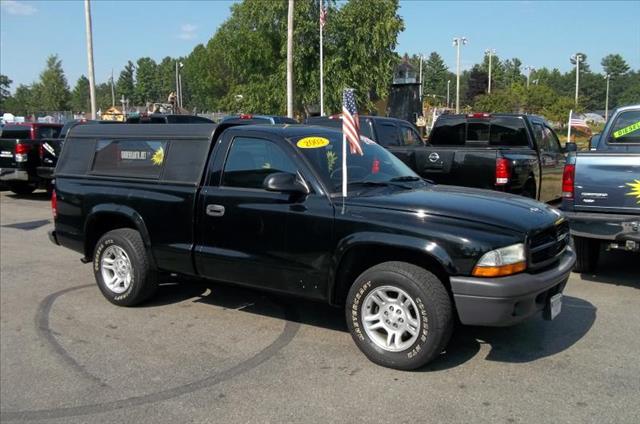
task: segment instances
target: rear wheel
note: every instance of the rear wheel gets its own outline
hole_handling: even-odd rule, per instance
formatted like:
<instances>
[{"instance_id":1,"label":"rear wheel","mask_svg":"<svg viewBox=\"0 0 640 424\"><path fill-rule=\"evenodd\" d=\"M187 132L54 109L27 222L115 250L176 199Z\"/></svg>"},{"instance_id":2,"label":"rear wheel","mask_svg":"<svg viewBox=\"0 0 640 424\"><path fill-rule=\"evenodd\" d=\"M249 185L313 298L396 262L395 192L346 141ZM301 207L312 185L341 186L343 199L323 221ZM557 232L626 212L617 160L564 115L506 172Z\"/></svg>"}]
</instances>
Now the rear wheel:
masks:
<instances>
[{"instance_id":1,"label":"rear wheel","mask_svg":"<svg viewBox=\"0 0 640 424\"><path fill-rule=\"evenodd\" d=\"M120 306L132 306L140 303L152 296L157 287L157 281L155 273L152 269L140 234L135 230L127 228L121 228L107 233L99 240L94 251L93 265L95 278L102 293L110 302Z\"/></svg>"},{"instance_id":2,"label":"rear wheel","mask_svg":"<svg viewBox=\"0 0 640 424\"><path fill-rule=\"evenodd\" d=\"M18 195L26 195L32 193L36 188L35 184L31 184L26 182L13 182L8 184L10 191Z\"/></svg>"},{"instance_id":3,"label":"rear wheel","mask_svg":"<svg viewBox=\"0 0 640 424\"><path fill-rule=\"evenodd\" d=\"M580 273L587 273L595 271L599 257L600 251L600 244L599 240L580 237L573 236L573 242L576 254L576 263L573 270Z\"/></svg>"},{"instance_id":4,"label":"rear wheel","mask_svg":"<svg viewBox=\"0 0 640 424\"><path fill-rule=\"evenodd\" d=\"M405 262L387 262L372 267L359 276L351 288L347 297L346 308L347 323L353 339L362 352L373 362L383 366L404 370L410 370L422 367L440 354L450 339L454 323L452 303L443 284L434 274L420 267Z\"/></svg>"}]
</instances>

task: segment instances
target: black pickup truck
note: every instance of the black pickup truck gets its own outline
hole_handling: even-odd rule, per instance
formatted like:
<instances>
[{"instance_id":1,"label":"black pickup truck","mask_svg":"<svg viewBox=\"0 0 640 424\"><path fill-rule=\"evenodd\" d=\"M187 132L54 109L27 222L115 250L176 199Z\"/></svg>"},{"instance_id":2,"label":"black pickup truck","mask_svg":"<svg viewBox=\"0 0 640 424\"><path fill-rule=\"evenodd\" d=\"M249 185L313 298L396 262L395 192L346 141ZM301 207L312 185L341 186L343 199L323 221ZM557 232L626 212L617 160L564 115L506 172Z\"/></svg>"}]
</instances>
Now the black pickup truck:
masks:
<instances>
[{"instance_id":1,"label":"black pickup truck","mask_svg":"<svg viewBox=\"0 0 640 424\"><path fill-rule=\"evenodd\" d=\"M555 133L541 117L529 115L497 114L476 113L467 115L441 115L436 122L427 143L422 141L417 130L409 122L392 118L369 116L360 118L361 134L370 138L388 149L422 177L438 183L495 190L517 194L545 202L560 200L562 191L561 182L566 152L561 146ZM340 118L311 118L307 123L315 125L341 127Z\"/></svg>"},{"instance_id":2,"label":"black pickup truck","mask_svg":"<svg viewBox=\"0 0 640 424\"><path fill-rule=\"evenodd\" d=\"M62 124L48 123L22 123L18 124L8 124L0 129L0 181L8 186L11 191L20 195L29 194L39 187L46 187L46 182L38 176L37 169L41 164L40 153L45 139L57 138L62 128Z\"/></svg>"},{"instance_id":3,"label":"black pickup truck","mask_svg":"<svg viewBox=\"0 0 640 424\"><path fill-rule=\"evenodd\" d=\"M433 185L419 177L392 154L371 140L362 139L363 155L348 155L348 195L342 197L342 132L333 129L300 125L83 125L74 127L68 135L55 173L56 183L52 200L55 228L50 234L51 241L81 253L83 262L93 262L93 272L103 296L116 305L133 306L152 296L160 274L171 273L295 295L344 307L347 323L356 344L375 363L399 369L415 369L439 355L448 342L457 318L462 324L498 326L515 324L541 311L550 320L560 312L562 292L576 258L569 243L569 227L559 211L549 206L523 197L468 188Z\"/></svg>"}]
</instances>

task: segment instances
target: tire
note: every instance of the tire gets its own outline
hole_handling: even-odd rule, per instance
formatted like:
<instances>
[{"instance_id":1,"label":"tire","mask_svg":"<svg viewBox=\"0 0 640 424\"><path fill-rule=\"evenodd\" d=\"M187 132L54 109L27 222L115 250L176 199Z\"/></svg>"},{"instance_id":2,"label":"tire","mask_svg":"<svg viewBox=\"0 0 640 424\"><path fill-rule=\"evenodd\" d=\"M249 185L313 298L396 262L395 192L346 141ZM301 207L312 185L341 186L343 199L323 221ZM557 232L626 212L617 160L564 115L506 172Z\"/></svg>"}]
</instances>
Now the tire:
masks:
<instances>
[{"instance_id":1,"label":"tire","mask_svg":"<svg viewBox=\"0 0 640 424\"><path fill-rule=\"evenodd\" d=\"M121 228L106 233L99 240L94 251L93 265L96 281L102 293L111 303L121 306L133 306L146 300L152 296L157 288L156 274L151 268L149 259L140 234L135 230L127 228Z\"/></svg>"},{"instance_id":2,"label":"tire","mask_svg":"<svg viewBox=\"0 0 640 424\"><path fill-rule=\"evenodd\" d=\"M369 269L359 276L349 290L345 307L348 328L357 346L372 362L387 367L402 370L411 370L419 368L431 361L441 353L449 341L453 330L454 318L452 302L443 284L434 274L420 267L405 262L385 262ZM364 321L367 311L381 318ZM398 313L399 302L405 304ZM384 292L389 297L377 297ZM391 344L389 337L395 331ZM393 325L398 325L399 330L394 330ZM411 325L414 335L408 331ZM404 328L404 334L397 336ZM394 299L394 293L399 295ZM404 298L410 298L410 302Z\"/></svg>"},{"instance_id":3,"label":"tire","mask_svg":"<svg viewBox=\"0 0 640 424\"><path fill-rule=\"evenodd\" d=\"M582 273L590 273L596 270L600 252L600 244L599 240L573 236L573 241L574 247L576 254L576 263L573 269L575 272Z\"/></svg>"},{"instance_id":4,"label":"tire","mask_svg":"<svg viewBox=\"0 0 640 424\"><path fill-rule=\"evenodd\" d=\"M30 194L36 189L35 185L24 182L12 182L14 183L9 183L9 188L14 194L19 195L26 195Z\"/></svg>"}]
</instances>

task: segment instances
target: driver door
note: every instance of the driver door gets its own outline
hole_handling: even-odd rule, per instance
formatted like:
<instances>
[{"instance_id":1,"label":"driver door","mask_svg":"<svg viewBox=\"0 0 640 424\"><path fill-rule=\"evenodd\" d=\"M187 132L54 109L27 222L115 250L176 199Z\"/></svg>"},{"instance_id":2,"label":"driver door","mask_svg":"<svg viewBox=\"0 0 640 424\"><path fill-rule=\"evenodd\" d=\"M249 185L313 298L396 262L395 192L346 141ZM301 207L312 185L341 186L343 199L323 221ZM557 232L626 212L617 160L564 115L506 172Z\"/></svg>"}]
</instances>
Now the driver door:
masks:
<instances>
[{"instance_id":1,"label":"driver door","mask_svg":"<svg viewBox=\"0 0 640 424\"><path fill-rule=\"evenodd\" d=\"M276 172L301 173L292 154L287 152L285 143L277 139L238 134L227 138L218 149L218 155L225 154L224 163L220 173L212 172L200 196L198 232L198 244L195 255L198 272L206 278L281 291L296 292L312 297L322 297L325 284L320 275L326 272L323 259L330 250L329 246L333 214L333 207L313 193L301 198L292 198L291 194L267 191L262 186L265 177ZM309 239L315 236L321 240Z\"/></svg>"}]
</instances>

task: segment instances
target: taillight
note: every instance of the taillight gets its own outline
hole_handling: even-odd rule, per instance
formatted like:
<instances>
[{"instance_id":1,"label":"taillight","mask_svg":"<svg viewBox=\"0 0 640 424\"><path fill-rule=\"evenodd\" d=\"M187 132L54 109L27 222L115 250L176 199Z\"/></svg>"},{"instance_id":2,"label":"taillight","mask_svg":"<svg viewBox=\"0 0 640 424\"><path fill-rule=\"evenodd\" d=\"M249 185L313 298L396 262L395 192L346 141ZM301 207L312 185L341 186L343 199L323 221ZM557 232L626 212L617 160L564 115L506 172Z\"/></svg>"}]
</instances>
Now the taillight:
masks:
<instances>
[{"instance_id":1,"label":"taillight","mask_svg":"<svg viewBox=\"0 0 640 424\"><path fill-rule=\"evenodd\" d=\"M511 169L509 160L502 158L496 158L495 177L495 185L504 185L508 184L511 176Z\"/></svg>"},{"instance_id":2,"label":"taillight","mask_svg":"<svg viewBox=\"0 0 640 424\"><path fill-rule=\"evenodd\" d=\"M57 197L55 189L55 187L52 192L51 201L51 206L53 218L56 219L57 217Z\"/></svg>"},{"instance_id":3,"label":"taillight","mask_svg":"<svg viewBox=\"0 0 640 424\"><path fill-rule=\"evenodd\" d=\"M562 198L573 199L574 197L574 193L575 171L575 164L565 164L563 173L562 182Z\"/></svg>"},{"instance_id":4,"label":"taillight","mask_svg":"<svg viewBox=\"0 0 640 424\"><path fill-rule=\"evenodd\" d=\"M491 114L487 113L473 113L466 116L469 118L477 118L482 119L491 118Z\"/></svg>"},{"instance_id":5,"label":"taillight","mask_svg":"<svg viewBox=\"0 0 640 424\"><path fill-rule=\"evenodd\" d=\"M30 147L28 144L17 143L15 147L15 153L18 154L28 154Z\"/></svg>"},{"instance_id":6,"label":"taillight","mask_svg":"<svg viewBox=\"0 0 640 424\"><path fill-rule=\"evenodd\" d=\"M250 114L240 114L240 119L251 119L254 117Z\"/></svg>"}]
</instances>

